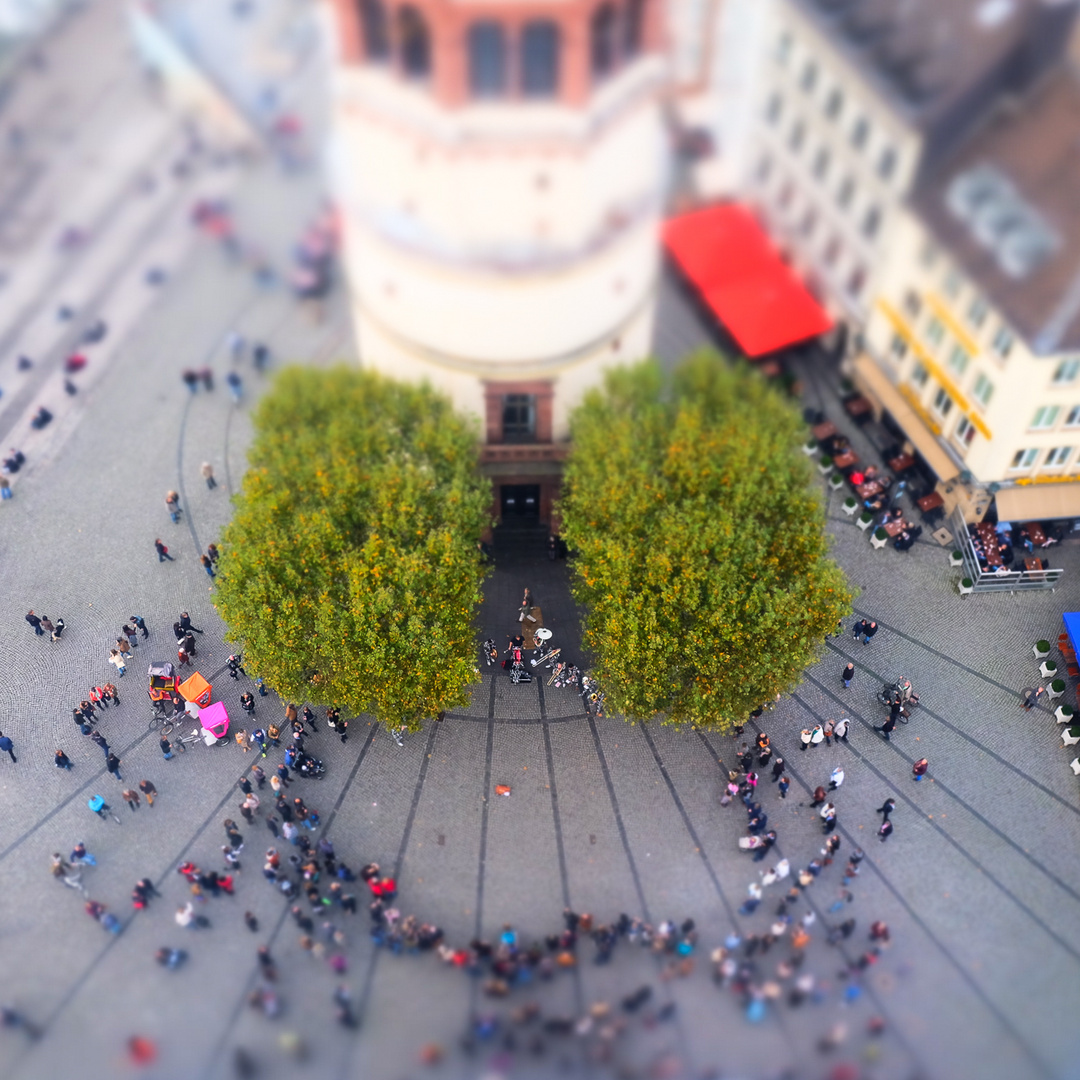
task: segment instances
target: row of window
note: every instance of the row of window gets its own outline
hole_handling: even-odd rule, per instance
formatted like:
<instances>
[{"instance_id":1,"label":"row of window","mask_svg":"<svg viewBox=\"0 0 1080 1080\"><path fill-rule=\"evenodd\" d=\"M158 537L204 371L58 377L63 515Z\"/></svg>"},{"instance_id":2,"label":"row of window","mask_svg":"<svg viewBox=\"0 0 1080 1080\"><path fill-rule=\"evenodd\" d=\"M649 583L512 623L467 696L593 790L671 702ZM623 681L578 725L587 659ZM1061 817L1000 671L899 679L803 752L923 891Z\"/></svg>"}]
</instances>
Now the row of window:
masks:
<instances>
[{"instance_id":1,"label":"row of window","mask_svg":"<svg viewBox=\"0 0 1080 1080\"><path fill-rule=\"evenodd\" d=\"M469 25L466 36L468 83L472 97L495 98L516 94L527 97L550 97L558 94L562 40L559 24L546 18L525 22L516 40L498 20L480 20ZM377 63L395 61L404 77L422 81L430 77L432 68L432 36L425 15L419 8L408 4L398 8L392 22L382 0L358 0L365 60ZM646 0L627 0L623 6L605 2L592 13L589 30L590 71L595 83L605 79L642 50Z\"/></svg>"},{"instance_id":2,"label":"row of window","mask_svg":"<svg viewBox=\"0 0 1080 1080\"><path fill-rule=\"evenodd\" d=\"M875 168L878 175L883 181L888 181L894 175L897 163L897 152L891 147L884 147L878 157ZM784 112L784 96L778 91L774 91L766 104L765 117L772 126L777 126L781 123ZM806 126L803 119L797 118L793 123L789 136L789 145L795 153L801 148L806 132ZM857 149L861 149L865 143L868 131L868 123L861 118L854 127L852 142ZM815 175L822 179L827 168L830 151L828 147L822 146L815 158Z\"/></svg>"},{"instance_id":3,"label":"row of window","mask_svg":"<svg viewBox=\"0 0 1080 1080\"><path fill-rule=\"evenodd\" d=\"M1017 451L1010 465L1010 470L1026 470L1032 468L1036 463L1040 452L1039 448L1028 448ZM1055 468L1063 466L1068 462L1074 447L1056 447L1047 451L1043 463L1043 467Z\"/></svg>"},{"instance_id":4,"label":"row of window","mask_svg":"<svg viewBox=\"0 0 1080 1080\"><path fill-rule=\"evenodd\" d=\"M833 272L846 256L844 246L840 237L833 233L821 248L819 259L821 266ZM861 265L855 265L848 273L843 284L844 291L856 302L860 299L867 283L867 270ZM776 212L785 216L790 214L795 196L795 183L788 179L778 189L774 201ZM812 206L807 206L797 224L797 230L803 239L810 242L813 238L818 226L818 211ZM757 166L756 179L764 186L772 175L772 162L768 155L764 155Z\"/></svg>"},{"instance_id":5,"label":"row of window","mask_svg":"<svg viewBox=\"0 0 1080 1080\"><path fill-rule=\"evenodd\" d=\"M993 383L981 371L977 376L970 391L973 398L985 408L992 398L995 388ZM913 367L909 380L916 386L921 389L925 387L929 378L929 371L922 363L917 361ZM952 399L942 387L938 392L939 395L944 394L948 404L935 400L935 409L943 418L947 416L952 406ZM896 355L902 356L906 353L907 345L897 334L894 339L892 351ZM896 347L897 338L903 346L903 351L899 352Z\"/></svg>"}]
</instances>

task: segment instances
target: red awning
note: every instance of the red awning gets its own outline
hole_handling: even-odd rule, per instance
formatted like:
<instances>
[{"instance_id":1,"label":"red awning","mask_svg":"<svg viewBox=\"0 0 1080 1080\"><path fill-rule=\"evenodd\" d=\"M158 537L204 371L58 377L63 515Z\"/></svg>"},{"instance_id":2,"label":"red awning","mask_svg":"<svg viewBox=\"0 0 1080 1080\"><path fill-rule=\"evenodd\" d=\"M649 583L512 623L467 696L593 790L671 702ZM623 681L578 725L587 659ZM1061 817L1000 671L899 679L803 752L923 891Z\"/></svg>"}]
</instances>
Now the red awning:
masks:
<instances>
[{"instance_id":1,"label":"red awning","mask_svg":"<svg viewBox=\"0 0 1080 1080\"><path fill-rule=\"evenodd\" d=\"M749 357L759 357L826 332L832 325L831 319L777 252L748 209L731 203L694 211L669 220L664 227L664 240L668 251L714 313Z\"/></svg>"}]
</instances>

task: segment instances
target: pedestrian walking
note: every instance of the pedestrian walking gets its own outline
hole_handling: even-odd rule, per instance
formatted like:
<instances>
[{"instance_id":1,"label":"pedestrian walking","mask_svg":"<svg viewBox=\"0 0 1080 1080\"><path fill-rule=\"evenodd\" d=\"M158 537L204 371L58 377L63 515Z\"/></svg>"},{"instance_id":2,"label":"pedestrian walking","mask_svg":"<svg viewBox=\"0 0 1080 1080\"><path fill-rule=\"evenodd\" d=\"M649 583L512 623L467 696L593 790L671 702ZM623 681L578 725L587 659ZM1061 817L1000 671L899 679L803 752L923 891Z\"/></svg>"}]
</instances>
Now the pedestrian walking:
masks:
<instances>
[{"instance_id":1,"label":"pedestrian walking","mask_svg":"<svg viewBox=\"0 0 1080 1080\"><path fill-rule=\"evenodd\" d=\"M242 380L239 374L234 371L230 371L225 378L234 404L239 405L242 393Z\"/></svg>"},{"instance_id":2,"label":"pedestrian walking","mask_svg":"<svg viewBox=\"0 0 1080 1080\"><path fill-rule=\"evenodd\" d=\"M250 741L247 732L243 729L238 729L234 734L235 741L238 746L242 748L246 754L250 748L249 743Z\"/></svg>"},{"instance_id":3,"label":"pedestrian walking","mask_svg":"<svg viewBox=\"0 0 1080 1080\"><path fill-rule=\"evenodd\" d=\"M800 731L800 750L804 752L807 750L811 743L812 737L812 733L811 729L807 728Z\"/></svg>"},{"instance_id":4,"label":"pedestrian walking","mask_svg":"<svg viewBox=\"0 0 1080 1080\"><path fill-rule=\"evenodd\" d=\"M207 555L204 554L200 556L200 561L203 568L206 573L211 580L212 580L216 577L212 562Z\"/></svg>"},{"instance_id":5,"label":"pedestrian walking","mask_svg":"<svg viewBox=\"0 0 1080 1080\"><path fill-rule=\"evenodd\" d=\"M833 730L833 735L837 742L841 742L847 743L849 730L850 720L847 718L842 718L836 721Z\"/></svg>"},{"instance_id":6,"label":"pedestrian walking","mask_svg":"<svg viewBox=\"0 0 1080 1080\"><path fill-rule=\"evenodd\" d=\"M59 853L55 853L52 857L51 869L52 875L66 886L74 889L86 896L87 892L81 881L81 873L75 870L69 863L65 861Z\"/></svg>"},{"instance_id":7,"label":"pedestrian walking","mask_svg":"<svg viewBox=\"0 0 1080 1080\"><path fill-rule=\"evenodd\" d=\"M182 667L190 664L191 662L187 652L185 650L181 644L177 649L178 657L178 666Z\"/></svg>"},{"instance_id":8,"label":"pedestrian walking","mask_svg":"<svg viewBox=\"0 0 1080 1080\"><path fill-rule=\"evenodd\" d=\"M253 790L251 783L246 776L241 776L238 782L238 786L245 795L251 794Z\"/></svg>"},{"instance_id":9,"label":"pedestrian walking","mask_svg":"<svg viewBox=\"0 0 1080 1080\"><path fill-rule=\"evenodd\" d=\"M204 367L198 371L198 377L201 381L206 392L212 392L214 388L213 371L208 367Z\"/></svg>"},{"instance_id":10,"label":"pedestrian walking","mask_svg":"<svg viewBox=\"0 0 1080 1080\"><path fill-rule=\"evenodd\" d=\"M91 705L97 709L103 710L108 707L108 698L101 686L94 686L89 690Z\"/></svg>"},{"instance_id":11,"label":"pedestrian walking","mask_svg":"<svg viewBox=\"0 0 1080 1080\"><path fill-rule=\"evenodd\" d=\"M255 703L253 695L249 692L245 692L240 695L240 703L242 710L249 715L253 716L255 709Z\"/></svg>"},{"instance_id":12,"label":"pedestrian walking","mask_svg":"<svg viewBox=\"0 0 1080 1080\"><path fill-rule=\"evenodd\" d=\"M133 624L127 623L122 628L122 633L127 638L129 645L132 649L136 648L138 644L138 637L136 629Z\"/></svg>"},{"instance_id":13,"label":"pedestrian walking","mask_svg":"<svg viewBox=\"0 0 1080 1080\"><path fill-rule=\"evenodd\" d=\"M193 657L197 655L196 644L196 640L191 630L187 628L184 632L183 645L188 654Z\"/></svg>"},{"instance_id":14,"label":"pedestrian walking","mask_svg":"<svg viewBox=\"0 0 1080 1080\"><path fill-rule=\"evenodd\" d=\"M208 462L203 462L200 471L202 476L206 482L208 490L212 490L218 486L215 478L212 464Z\"/></svg>"},{"instance_id":15,"label":"pedestrian walking","mask_svg":"<svg viewBox=\"0 0 1080 1080\"><path fill-rule=\"evenodd\" d=\"M85 843L80 841L68 856L71 864L97 866L97 861L95 856L86 850Z\"/></svg>"},{"instance_id":16,"label":"pedestrian walking","mask_svg":"<svg viewBox=\"0 0 1080 1080\"><path fill-rule=\"evenodd\" d=\"M260 790L265 786L266 780L266 776L264 770L257 764L252 766L251 771L252 776L256 779L257 786Z\"/></svg>"},{"instance_id":17,"label":"pedestrian walking","mask_svg":"<svg viewBox=\"0 0 1080 1080\"><path fill-rule=\"evenodd\" d=\"M57 749L54 756L54 763L57 768L61 768L67 770L72 770L73 764L63 750Z\"/></svg>"},{"instance_id":18,"label":"pedestrian walking","mask_svg":"<svg viewBox=\"0 0 1080 1080\"><path fill-rule=\"evenodd\" d=\"M187 369L182 372L182 380L189 390L192 395L196 394L198 387L199 377L197 372L191 369Z\"/></svg>"},{"instance_id":19,"label":"pedestrian walking","mask_svg":"<svg viewBox=\"0 0 1080 1080\"><path fill-rule=\"evenodd\" d=\"M256 677L254 681L255 681L256 688L260 696L268 696L268 692L265 686L264 680L260 677Z\"/></svg>"},{"instance_id":20,"label":"pedestrian walking","mask_svg":"<svg viewBox=\"0 0 1080 1080\"><path fill-rule=\"evenodd\" d=\"M261 755L264 759L267 755L268 744L266 732L260 728L256 728L252 733L252 740L259 745Z\"/></svg>"},{"instance_id":21,"label":"pedestrian walking","mask_svg":"<svg viewBox=\"0 0 1080 1080\"><path fill-rule=\"evenodd\" d=\"M823 831L828 834L835 828L837 812L835 807L831 802L827 802L819 812L824 824Z\"/></svg>"},{"instance_id":22,"label":"pedestrian walking","mask_svg":"<svg viewBox=\"0 0 1080 1080\"><path fill-rule=\"evenodd\" d=\"M40 618L40 627L44 633L48 634L51 640L55 630L55 625L46 615Z\"/></svg>"},{"instance_id":23,"label":"pedestrian walking","mask_svg":"<svg viewBox=\"0 0 1080 1080\"><path fill-rule=\"evenodd\" d=\"M277 817L271 814L267 816L266 823L268 828L276 839L279 837L279 829Z\"/></svg>"},{"instance_id":24,"label":"pedestrian walking","mask_svg":"<svg viewBox=\"0 0 1080 1080\"><path fill-rule=\"evenodd\" d=\"M1045 686L1039 686L1038 688L1032 689L1028 689L1023 692L1023 697L1021 702L1022 706L1025 710L1029 711L1038 703L1040 699L1046 692Z\"/></svg>"},{"instance_id":25,"label":"pedestrian walking","mask_svg":"<svg viewBox=\"0 0 1080 1080\"><path fill-rule=\"evenodd\" d=\"M120 702L117 686L111 682L104 685L103 689L111 705L119 706Z\"/></svg>"},{"instance_id":26,"label":"pedestrian walking","mask_svg":"<svg viewBox=\"0 0 1080 1080\"><path fill-rule=\"evenodd\" d=\"M253 825L254 823L254 816L252 810L246 803L241 803L238 808L247 823Z\"/></svg>"},{"instance_id":27,"label":"pedestrian walking","mask_svg":"<svg viewBox=\"0 0 1080 1080\"><path fill-rule=\"evenodd\" d=\"M14 752L12 739L0 732L0 753L7 753L13 763L17 763L17 758Z\"/></svg>"},{"instance_id":28,"label":"pedestrian walking","mask_svg":"<svg viewBox=\"0 0 1080 1080\"><path fill-rule=\"evenodd\" d=\"M259 929L259 924L255 915L249 911L244 912L244 920L245 924L250 931L254 933L257 933Z\"/></svg>"},{"instance_id":29,"label":"pedestrian walking","mask_svg":"<svg viewBox=\"0 0 1080 1080\"><path fill-rule=\"evenodd\" d=\"M131 622L141 634L144 639L148 638L149 634L146 623L143 617L135 615L129 617Z\"/></svg>"},{"instance_id":30,"label":"pedestrian walking","mask_svg":"<svg viewBox=\"0 0 1080 1080\"><path fill-rule=\"evenodd\" d=\"M895 800L891 797L886 799L882 806L874 812L882 814L884 819L887 820L895 808Z\"/></svg>"},{"instance_id":31,"label":"pedestrian walking","mask_svg":"<svg viewBox=\"0 0 1080 1080\"><path fill-rule=\"evenodd\" d=\"M812 808L823 804L827 798L824 786L820 785L815 789L813 799L810 805Z\"/></svg>"},{"instance_id":32,"label":"pedestrian walking","mask_svg":"<svg viewBox=\"0 0 1080 1080\"><path fill-rule=\"evenodd\" d=\"M914 763L912 768L913 776L915 781L920 781L926 773L928 769L928 760L925 758L921 758Z\"/></svg>"},{"instance_id":33,"label":"pedestrian walking","mask_svg":"<svg viewBox=\"0 0 1080 1080\"><path fill-rule=\"evenodd\" d=\"M120 770L121 761L118 756L111 752L106 755L106 763L107 771L114 775L118 781L122 781L122 777L119 770Z\"/></svg>"},{"instance_id":34,"label":"pedestrian walking","mask_svg":"<svg viewBox=\"0 0 1080 1080\"><path fill-rule=\"evenodd\" d=\"M779 757L773 762L771 779L775 784L783 774L784 770L784 758Z\"/></svg>"},{"instance_id":35,"label":"pedestrian walking","mask_svg":"<svg viewBox=\"0 0 1080 1080\"><path fill-rule=\"evenodd\" d=\"M0 499L5 500L11 499L13 495L10 484L6 476L0 475Z\"/></svg>"},{"instance_id":36,"label":"pedestrian walking","mask_svg":"<svg viewBox=\"0 0 1080 1080\"><path fill-rule=\"evenodd\" d=\"M24 618L33 629L37 636L44 636L44 631L41 626L41 620L34 612L32 608Z\"/></svg>"},{"instance_id":37,"label":"pedestrian walking","mask_svg":"<svg viewBox=\"0 0 1080 1080\"><path fill-rule=\"evenodd\" d=\"M826 745L831 747L831 740L834 730L834 722L832 719L828 719L823 726L823 733Z\"/></svg>"},{"instance_id":38,"label":"pedestrian walking","mask_svg":"<svg viewBox=\"0 0 1080 1080\"><path fill-rule=\"evenodd\" d=\"M876 621L869 621L864 624L863 635L863 643L868 645L877 632L878 628Z\"/></svg>"},{"instance_id":39,"label":"pedestrian walking","mask_svg":"<svg viewBox=\"0 0 1080 1080\"><path fill-rule=\"evenodd\" d=\"M163 734L158 741L165 760L171 760L173 756L173 752L169 740Z\"/></svg>"},{"instance_id":40,"label":"pedestrian walking","mask_svg":"<svg viewBox=\"0 0 1080 1080\"><path fill-rule=\"evenodd\" d=\"M116 644L117 650L126 658L131 654L131 646L126 637L122 636L116 639Z\"/></svg>"},{"instance_id":41,"label":"pedestrian walking","mask_svg":"<svg viewBox=\"0 0 1080 1080\"><path fill-rule=\"evenodd\" d=\"M189 633L195 633L202 634L204 631L193 626L191 620L189 613L186 611L182 611L179 616L178 623L179 627L183 630L185 635Z\"/></svg>"},{"instance_id":42,"label":"pedestrian walking","mask_svg":"<svg viewBox=\"0 0 1080 1080\"><path fill-rule=\"evenodd\" d=\"M170 561L174 561L174 558L169 554L167 546L157 537L153 543L159 559L159 563L167 560Z\"/></svg>"},{"instance_id":43,"label":"pedestrian walking","mask_svg":"<svg viewBox=\"0 0 1080 1080\"><path fill-rule=\"evenodd\" d=\"M790 786L790 780L785 776L782 775L778 783L778 789L781 799L785 799Z\"/></svg>"},{"instance_id":44,"label":"pedestrian walking","mask_svg":"<svg viewBox=\"0 0 1080 1080\"><path fill-rule=\"evenodd\" d=\"M232 847L237 848L242 846L243 841L242 836L238 830L235 822L231 819L225 819L223 823L227 837Z\"/></svg>"},{"instance_id":45,"label":"pedestrian walking","mask_svg":"<svg viewBox=\"0 0 1080 1080\"><path fill-rule=\"evenodd\" d=\"M845 688L850 688L855 672L854 663L848 663L844 669L842 675L842 683Z\"/></svg>"},{"instance_id":46,"label":"pedestrian walking","mask_svg":"<svg viewBox=\"0 0 1080 1080\"><path fill-rule=\"evenodd\" d=\"M816 723L812 729L810 743L811 747L815 748L821 744L824 740L824 729L822 724Z\"/></svg>"},{"instance_id":47,"label":"pedestrian walking","mask_svg":"<svg viewBox=\"0 0 1080 1080\"><path fill-rule=\"evenodd\" d=\"M219 550L214 542L207 545L207 554L215 565L217 564L219 557Z\"/></svg>"},{"instance_id":48,"label":"pedestrian walking","mask_svg":"<svg viewBox=\"0 0 1080 1080\"><path fill-rule=\"evenodd\" d=\"M883 725L874 727L874 730L882 732L886 741L891 741L891 734L896 726L897 720L895 716L890 715L886 720Z\"/></svg>"},{"instance_id":49,"label":"pedestrian walking","mask_svg":"<svg viewBox=\"0 0 1080 1080\"><path fill-rule=\"evenodd\" d=\"M145 779L140 781L138 787L146 799L148 806L152 807L154 803L154 799L157 794L157 789L151 781Z\"/></svg>"},{"instance_id":50,"label":"pedestrian walking","mask_svg":"<svg viewBox=\"0 0 1080 1080\"><path fill-rule=\"evenodd\" d=\"M182 511L179 500L179 495L175 490L170 490L166 492L165 502L170 516L173 523L178 523L180 515Z\"/></svg>"},{"instance_id":51,"label":"pedestrian walking","mask_svg":"<svg viewBox=\"0 0 1080 1080\"><path fill-rule=\"evenodd\" d=\"M829 789L831 791L835 790L841 786L845 778L845 774L842 766L837 765L832 771L830 776Z\"/></svg>"},{"instance_id":52,"label":"pedestrian walking","mask_svg":"<svg viewBox=\"0 0 1080 1080\"><path fill-rule=\"evenodd\" d=\"M893 824L890 819L886 818L882 822L878 830L879 840L884 843L893 832Z\"/></svg>"},{"instance_id":53,"label":"pedestrian walking","mask_svg":"<svg viewBox=\"0 0 1080 1080\"><path fill-rule=\"evenodd\" d=\"M238 673L247 675L242 666L242 659L240 655L236 654L232 654L227 659L226 663L230 677L235 680L238 678Z\"/></svg>"},{"instance_id":54,"label":"pedestrian walking","mask_svg":"<svg viewBox=\"0 0 1080 1080\"><path fill-rule=\"evenodd\" d=\"M138 793L132 789L125 789L122 793L123 798L133 812L137 811L140 805L140 799Z\"/></svg>"}]
</instances>

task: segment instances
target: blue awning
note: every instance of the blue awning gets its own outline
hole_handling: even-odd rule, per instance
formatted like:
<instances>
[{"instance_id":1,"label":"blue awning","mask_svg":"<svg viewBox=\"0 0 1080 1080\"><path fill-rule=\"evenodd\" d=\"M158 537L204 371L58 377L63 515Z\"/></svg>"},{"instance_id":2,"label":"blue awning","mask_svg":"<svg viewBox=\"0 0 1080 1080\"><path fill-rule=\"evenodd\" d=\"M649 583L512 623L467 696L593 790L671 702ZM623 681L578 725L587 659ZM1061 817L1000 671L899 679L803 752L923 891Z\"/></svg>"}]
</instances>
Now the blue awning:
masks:
<instances>
[{"instance_id":1,"label":"blue awning","mask_svg":"<svg viewBox=\"0 0 1080 1080\"><path fill-rule=\"evenodd\" d=\"M1067 632L1074 650L1080 656L1080 612L1067 612L1063 614L1063 618Z\"/></svg>"}]
</instances>

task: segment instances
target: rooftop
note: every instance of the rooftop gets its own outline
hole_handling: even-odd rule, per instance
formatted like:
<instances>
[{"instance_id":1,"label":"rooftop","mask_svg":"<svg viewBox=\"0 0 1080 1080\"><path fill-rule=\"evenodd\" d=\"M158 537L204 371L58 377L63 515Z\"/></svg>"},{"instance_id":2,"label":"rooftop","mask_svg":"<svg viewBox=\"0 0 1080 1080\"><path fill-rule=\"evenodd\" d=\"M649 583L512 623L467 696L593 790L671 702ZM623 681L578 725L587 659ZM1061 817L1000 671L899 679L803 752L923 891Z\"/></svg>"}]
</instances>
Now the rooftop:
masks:
<instances>
[{"instance_id":1,"label":"rooftop","mask_svg":"<svg viewBox=\"0 0 1080 1080\"><path fill-rule=\"evenodd\" d=\"M843 54L864 72L893 107L919 128L951 121L961 124L999 91L1021 89L1059 55L1077 7L1076 0L790 0L808 14Z\"/></svg>"},{"instance_id":2,"label":"rooftop","mask_svg":"<svg viewBox=\"0 0 1080 1080\"><path fill-rule=\"evenodd\" d=\"M1064 64L1020 104L999 110L951 159L924 180L914 198L913 207L933 237L951 252L958 263L1038 355L1080 348L1080 198L1080 79Z\"/></svg>"}]
</instances>

